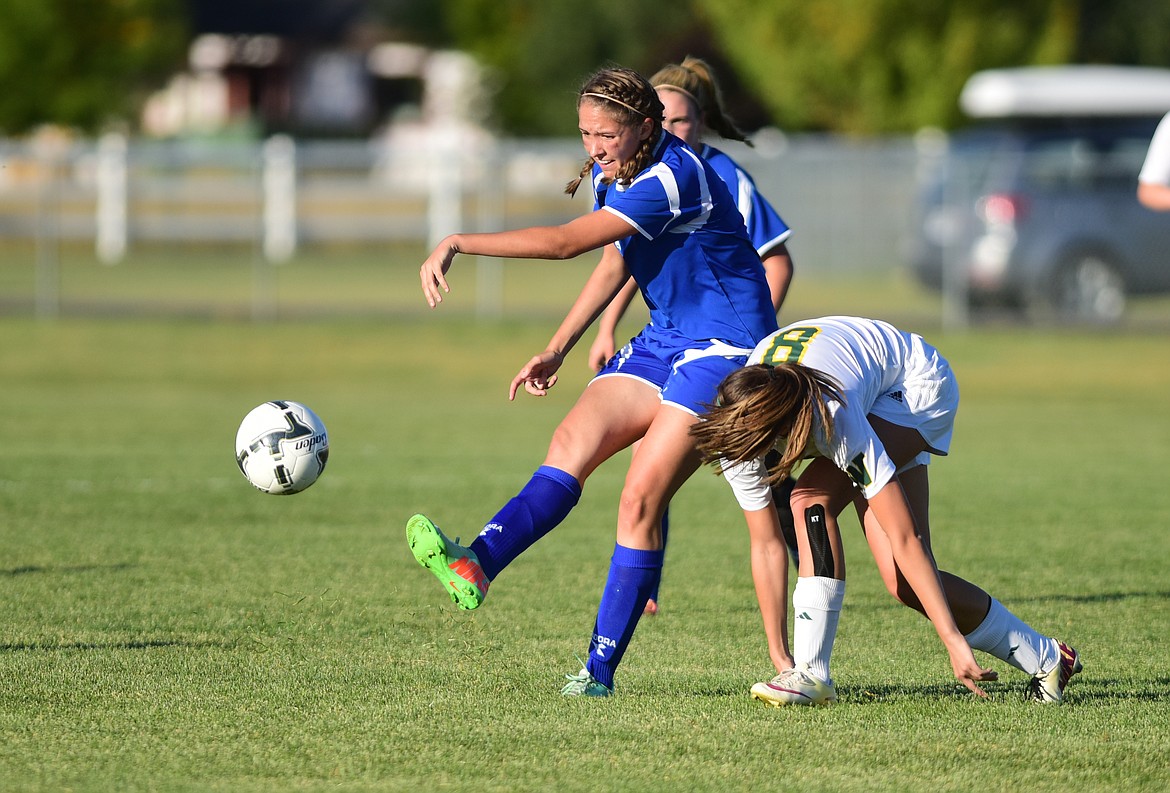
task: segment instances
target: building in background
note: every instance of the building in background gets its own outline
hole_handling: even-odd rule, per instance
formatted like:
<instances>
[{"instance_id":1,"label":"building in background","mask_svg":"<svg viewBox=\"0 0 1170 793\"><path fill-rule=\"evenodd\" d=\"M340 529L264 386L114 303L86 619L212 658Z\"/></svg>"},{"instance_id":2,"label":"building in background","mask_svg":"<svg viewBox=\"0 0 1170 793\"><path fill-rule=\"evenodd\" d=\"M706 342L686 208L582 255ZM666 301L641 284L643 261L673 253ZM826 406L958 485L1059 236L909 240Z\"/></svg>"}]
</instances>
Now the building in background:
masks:
<instances>
[{"instance_id":1,"label":"building in background","mask_svg":"<svg viewBox=\"0 0 1170 793\"><path fill-rule=\"evenodd\" d=\"M364 0L192 0L192 38L187 69L146 102L141 121L143 131L150 136L231 135L262 137L281 132L299 137L366 137L377 133L395 121L406 119L426 125L483 124L488 106L483 69L467 54L432 50L412 42L390 41L388 32L370 17Z\"/></svg>"}]
</instances>

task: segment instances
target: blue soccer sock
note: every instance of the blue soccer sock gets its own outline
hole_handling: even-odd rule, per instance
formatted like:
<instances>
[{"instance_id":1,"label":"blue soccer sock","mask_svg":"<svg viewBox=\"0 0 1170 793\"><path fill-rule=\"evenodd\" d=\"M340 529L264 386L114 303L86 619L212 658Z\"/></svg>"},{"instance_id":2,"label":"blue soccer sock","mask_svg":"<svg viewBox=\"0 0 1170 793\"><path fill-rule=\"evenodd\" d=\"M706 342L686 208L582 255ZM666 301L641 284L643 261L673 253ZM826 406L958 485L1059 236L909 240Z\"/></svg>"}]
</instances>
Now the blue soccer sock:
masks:
<instances>
[{"instance_id":1,"label":"blue soccer sock","mask_svg":"<svg viewBox=\"0 0 1170 793\"><path fill-rule=\"evenodd\" d=\"M661 540L663 553L665 551L668 537L669 525L669 503L663 513L660 526L661 530ZM659 598L659 591L661 575L654 585L648 598L657 602Z\"/></svg>"},{"instance_id":2,"label":"blue soccer sock","mask_svg":"<svg viewBox=\"0 0 1170 793\"><path fill-rule=\"evenodd\" d=\"M610 569L603 593L590 646L586 668L597 681L612 689L614 674L631 639L650 592L660 577L663 559L663 550L638 550L615 544Z\"/></svg>"},{"instance_id":3,"label":"blue soccer sock","mask_svg":"<svg viewBox=\"0 0 1170 793\"><path fill-rule=\"evenodd\" d=\"M581 494L581 487L576 478L559 469L542 465L518 494L514 497L489 521L470 547L477 557L485 575L491 580L518 556L561 522L576 504Z\"/></svg>"}]
</instances>

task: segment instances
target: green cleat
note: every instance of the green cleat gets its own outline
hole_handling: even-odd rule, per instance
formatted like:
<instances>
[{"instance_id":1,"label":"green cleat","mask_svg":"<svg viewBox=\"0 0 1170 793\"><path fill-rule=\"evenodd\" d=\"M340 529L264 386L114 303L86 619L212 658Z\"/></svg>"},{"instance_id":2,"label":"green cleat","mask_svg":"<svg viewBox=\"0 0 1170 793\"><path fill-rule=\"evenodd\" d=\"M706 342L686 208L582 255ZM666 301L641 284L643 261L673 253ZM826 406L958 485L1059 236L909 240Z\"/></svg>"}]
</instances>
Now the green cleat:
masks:
<instances>
[{"instance_id":1,"label":"green cleat","mask_svg":"<svg viewBox=\"0 0 1170 793\"><path fill-rule=\"evenodd\" d=\"M408 520L406 528L407 539L415 559L434 574L444 586L453 602L462 609L470 610L478 607L486 596L490 582L484 574L475 553L468 548L449 540L435 524L423 515L417 513Z\"/></svg>"},{"instance_id":2,"label":"green cleat","mask_svg":"<svg viewBox=\"0 0 1170 793\"><path fill-rule=\"evenodd\" d=\"M577 675L566 674L565 677L569 682L562 687L561 692L562 696L579 697L608 697L613 694L613 690L598 682L584 666Z\"/></svg>"}]
</instances>

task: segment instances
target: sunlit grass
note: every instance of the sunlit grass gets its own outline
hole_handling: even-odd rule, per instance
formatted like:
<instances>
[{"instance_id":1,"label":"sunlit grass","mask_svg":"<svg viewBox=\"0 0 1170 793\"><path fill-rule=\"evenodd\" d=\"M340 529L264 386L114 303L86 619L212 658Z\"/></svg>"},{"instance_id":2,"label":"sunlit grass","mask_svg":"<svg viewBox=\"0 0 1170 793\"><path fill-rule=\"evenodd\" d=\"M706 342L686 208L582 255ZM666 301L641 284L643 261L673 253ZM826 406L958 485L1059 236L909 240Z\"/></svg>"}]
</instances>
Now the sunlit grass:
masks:
<instances>
[{"instance_id":1,"label":"sunlit grass","mask_svg":"<svg viewBox=\"0 0 1170 793\"><path fill-rule=\"evenodd\" d=\"M659 617L643 621L618 676L618 697L602 702L563 701L557 687L584 651L607 567L624 456L598 470L569 520L500 575L484 608L458 613L407 552L401 526L413 511L426 510L454 533L470 536L539 466L549 434L587 378L582 350L566 362L563 381L548 399L506 402L507 382L550 333L557 319L477 323L452 304L437 313L282 322L0 318L0 396L6 428L0 486L0 786L8 790L664 790L1164 790L1170 782L1162 746L1170 729L1170 683L1163 660L1170 596L1164 573L1170 496L1161 481L1170 434L1164 340L1158 335L993 328L932 335L955 364L965 394L952 456L932 469L934 543L940 564L986 586L1020 616L1079 647L1087 664L1061 709L1022 703L1023 675L992 660L1002 677L982 703L957 688L930 625L885 595L853 522L846 521L850 584L833 661L841 702L829 710L765 710L746 697L748 685L771 674L751 585L742 520L723 482L701 472L677 496ZM304 494L280 499L253 491L234 467L232 444L237 423L252 405L278 396L307 402L331 431L332 458L323 478ZM811 287L793 293L794 313L823 313Z\"/></svg>"}]
</instances>

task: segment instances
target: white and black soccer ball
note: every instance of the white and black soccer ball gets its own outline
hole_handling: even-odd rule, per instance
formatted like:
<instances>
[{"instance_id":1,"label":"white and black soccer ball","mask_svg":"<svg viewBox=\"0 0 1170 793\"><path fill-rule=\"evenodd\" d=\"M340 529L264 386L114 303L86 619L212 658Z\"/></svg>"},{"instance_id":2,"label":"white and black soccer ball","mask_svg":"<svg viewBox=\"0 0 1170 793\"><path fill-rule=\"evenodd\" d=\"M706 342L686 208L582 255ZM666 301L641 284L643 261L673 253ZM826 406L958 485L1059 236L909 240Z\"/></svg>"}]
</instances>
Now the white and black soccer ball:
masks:
<instances>
[{"instance_id":1,"label":"white and black soccer ball","mask_svg":"<svg viewBox=\"0 0 1170 793\"><path fill-rule=\"evenodd\" d=\"M251 484L265 493L284 495L303 491L317 480L326 466L329 450L328 436L323 422L310 408L298 402L279 400L260 404L245 416L236 435L236 460L241 471Z\"/></svg>"}]
</instances>

